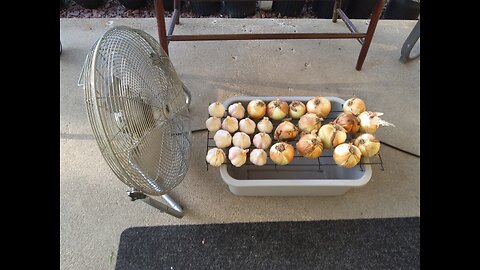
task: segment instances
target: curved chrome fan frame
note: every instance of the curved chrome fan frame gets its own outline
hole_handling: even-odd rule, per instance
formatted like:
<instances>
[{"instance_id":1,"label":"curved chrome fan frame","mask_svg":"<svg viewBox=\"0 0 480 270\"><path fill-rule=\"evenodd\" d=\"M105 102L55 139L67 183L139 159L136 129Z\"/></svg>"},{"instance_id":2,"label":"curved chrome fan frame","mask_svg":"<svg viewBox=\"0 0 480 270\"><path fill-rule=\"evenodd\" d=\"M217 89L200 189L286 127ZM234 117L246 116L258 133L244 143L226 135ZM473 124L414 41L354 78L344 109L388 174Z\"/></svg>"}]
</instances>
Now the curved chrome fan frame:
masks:
<instances>
[{"instance_id":1,"label":"curved chrome fan frame","mask_svg":"<svg viewBox=\"0 0 480 270\"><path fill-rule=\"evenodd\" d=\"M188 116L191 94L178 77L167 55L155 39L143 31L123 26L119 26L110 29L98 39L87 56L78 83L84 87L87 112L92 129L102 154L111 169L120 180L130 187L128 194L132 200L140 199L162 211L179 218L183 216L183 209L167 193L181 182L187 173L190 157L191 137L190 120ZM163 202L152 199L149 195L160 195Z\"/></svg>"}]
</instances>

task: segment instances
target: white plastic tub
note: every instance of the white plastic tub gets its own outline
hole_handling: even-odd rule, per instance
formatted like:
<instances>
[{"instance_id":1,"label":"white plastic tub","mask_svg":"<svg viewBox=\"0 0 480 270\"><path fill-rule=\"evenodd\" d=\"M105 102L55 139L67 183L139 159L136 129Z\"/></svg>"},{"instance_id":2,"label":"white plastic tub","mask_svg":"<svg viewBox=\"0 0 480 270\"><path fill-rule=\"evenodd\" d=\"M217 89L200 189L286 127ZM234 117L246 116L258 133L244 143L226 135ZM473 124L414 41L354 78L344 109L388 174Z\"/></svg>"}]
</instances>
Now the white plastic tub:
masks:
<instances>
[{"instance_id":1,"label":"white plastic tub","mask_svg":"<svg viewBox=\"0 0 480 270\"><path fill-rule=\"evenodd\" d=\"M228 186L230 190L233 194L245 196L331 196L343 194L352 188L356 188L366 185L370 179L372 174L371 165L367 164L358 165L352 168L345 168L335 165L332 156L333 150L324 150L319 160L315 159L313 160L301 157L294 159L291 164L284 166L275 166L269 158L267 164L263 166L247 165L238 168L228 164L223 164L220 168L220 173L223 180ZM246 108L247 103L254 99L261 99L267 103L272 100L279 98L289 103L294 100L298 100L305 103L313 97L284 96L276 97L271 96L267 97L244 97L233 97L223 102L226 109L231 103L242 102ZM322 124L333 120L342 109L343 100L336 97L327 97L332 103L332 111L328 117ZM368 160L361 160L365 163Z\"/></svg>"}]
</instances>

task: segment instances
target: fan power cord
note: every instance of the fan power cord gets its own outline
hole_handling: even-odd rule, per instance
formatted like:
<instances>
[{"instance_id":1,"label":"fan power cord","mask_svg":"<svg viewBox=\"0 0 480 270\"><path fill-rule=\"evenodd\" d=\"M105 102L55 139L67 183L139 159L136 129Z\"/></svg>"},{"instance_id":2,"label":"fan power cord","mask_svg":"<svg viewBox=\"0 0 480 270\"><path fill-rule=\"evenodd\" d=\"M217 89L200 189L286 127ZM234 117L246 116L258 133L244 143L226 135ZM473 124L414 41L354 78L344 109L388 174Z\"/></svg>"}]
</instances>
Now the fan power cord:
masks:
<instances>
[{"instance_id":1,"label":"fan power cord","mask_svg":"<svg viewBox=\"0 0 480 270\"><path fill-rule=\"evenodd\" d=\"M408 151L395 146L390 144L380 140L381 144L383 144L394 149L407 154L415 157L420 158L420 155L418 155L414 153ZM207 131L209 129L205 128L202 128L204 129L200 129L192 130L192 133Z\"/></svg>"},{"instance_id":2,"label":"fan power cord","mask_svg":"<svg viewBox=\"0 0 480 270\"><path fill-rule=\"evenodd\" d=\"M380 144L383 144L394 149L410 155L415 157L420 158L420 155L418 155L402 149L393 145L387 143L383 141L379 141L382 143Z\"/></svg>"},{"instance_id":3,"label":"fan power cord","mask_svg":"<svg viewBox=\"0 0 480 270\"><path fill-rule=\"evenodd\" d=\"M207 130L209 129L205 128L202 128L204 129L198 129L190 131L193 133L198 132L208 131Z\"/></svg>"}]
</instances>

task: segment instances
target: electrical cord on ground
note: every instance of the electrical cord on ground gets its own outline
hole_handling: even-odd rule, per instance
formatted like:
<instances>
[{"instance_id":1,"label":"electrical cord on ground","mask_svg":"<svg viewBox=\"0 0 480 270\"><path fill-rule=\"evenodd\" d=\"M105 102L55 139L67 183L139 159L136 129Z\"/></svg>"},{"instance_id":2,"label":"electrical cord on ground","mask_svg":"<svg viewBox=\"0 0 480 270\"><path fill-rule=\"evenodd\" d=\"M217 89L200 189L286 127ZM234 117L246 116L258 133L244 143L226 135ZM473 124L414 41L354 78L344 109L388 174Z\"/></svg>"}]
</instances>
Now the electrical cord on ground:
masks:
<instances>
[{"instance_id":1,"label":"electrical cord on ground","mask_svg":"<svg viewBox=\"0 0 480 270\"><path fill-rule=\"evenodd\" d=\"M413 156L419 158L420 158L420 155L415 154L410 152L397 147L387 143L383 141L380 141L382 145L383 144L394 149L402 152Z\"/></svg>"},{"instance_id":2,"label":"electrical cord on ground","mask_svg":"<svg viewBox=\"0 0 480 270\"><path fill-rule=\"evenodd\" d=\"M410 155L415 157L420 158L420 155L415 154L408 151L402 149L390 144L380 140L381 144L383 144L394 149ZM206 128L202 128L204 129L200 129L192 130L192 133L205 131L209 130Z\"/></svg>"},{"instance_id":3,"label":"electrical cord on ground","mask_svg":"<svg viewBox=\"0 0 480 270\"><path fill-rule=\"evenodd\" d=\"M192 130L192 133L205 131L209 130L206 128L202 128L204 129L200 129Z\"/></svg>"}]
</instances>

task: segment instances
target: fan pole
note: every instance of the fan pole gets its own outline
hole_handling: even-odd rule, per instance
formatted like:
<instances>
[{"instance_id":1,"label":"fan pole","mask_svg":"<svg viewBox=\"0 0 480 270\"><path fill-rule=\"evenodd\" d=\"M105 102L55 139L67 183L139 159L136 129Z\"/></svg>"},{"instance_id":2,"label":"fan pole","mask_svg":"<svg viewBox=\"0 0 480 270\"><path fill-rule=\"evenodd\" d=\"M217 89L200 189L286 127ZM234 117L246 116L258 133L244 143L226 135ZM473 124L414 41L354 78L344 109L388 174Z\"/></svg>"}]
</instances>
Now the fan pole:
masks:
<instances>
[{"instance_id":1,"label":"fan pole","mask_svg":"<svg viewBox=\"0 0 480 270\"><path fill-rule=\"evenodd\" d=\"M165 202L165 204L152 198L141 192L140 192L133 189L127 192L132 201L139 199L163 212L169 214L178 218L182 218L184 215L183 209L178 203L174 201L172 197L167 194L162 195L161 197Z\"/></svg>"}]
</instances>

